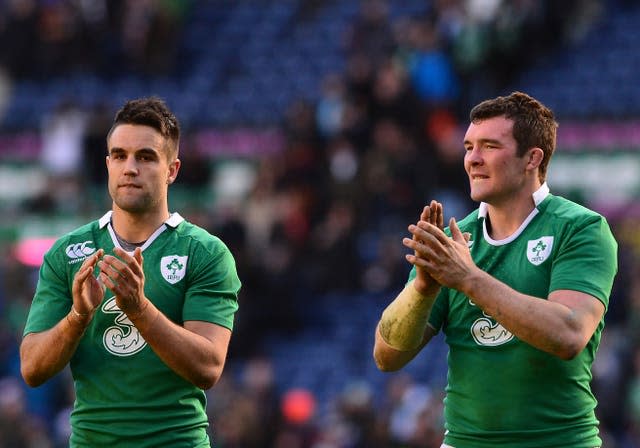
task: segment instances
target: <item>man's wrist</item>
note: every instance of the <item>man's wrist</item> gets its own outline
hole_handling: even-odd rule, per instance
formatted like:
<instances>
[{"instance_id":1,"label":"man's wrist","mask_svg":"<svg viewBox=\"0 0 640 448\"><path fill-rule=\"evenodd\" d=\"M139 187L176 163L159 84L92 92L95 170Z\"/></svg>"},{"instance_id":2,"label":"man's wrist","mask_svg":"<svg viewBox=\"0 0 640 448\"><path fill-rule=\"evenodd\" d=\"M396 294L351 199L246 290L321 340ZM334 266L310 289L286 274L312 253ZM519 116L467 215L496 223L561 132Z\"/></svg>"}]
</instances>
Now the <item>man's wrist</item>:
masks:
<instances>
[{"instance_id":1,"label":"man's wrist","mask_svg":"<svg viewBox=\"0 0 640 448\"><path fill-rule=\"evenodd\" d=\"M145 299L136 313L128 313L127 315L129 319L142 334L144 334L152 328L155 322L161 313L159 309L154 306L149 299Z\"/></svg>"},{"instance_id":2,"label":"man's wrist","mask_svg":"<svg viewBox=\"0 0 640 448\"><path fill-rule=\"evenodd\" d=\"M76 310L74 306L72 306L70 312L66 316L66 320L68 324L71 328L78 336L82 335L91 322L92 313L81 313Z\"/></svg>"},{"instance_id":3,"label":"man's wrist","mask_svg":"<svg viewBox=\"0 0 640 448\"><path fill-rule=\"evenodd\" d=\"M484 288L481 284L485 283L487 273L478 268L477 268L465 275L463 280L460 285L455 288L457 290L461 292L470 298L475 297L476 293Z\"/></svg>"},{"instance_id":4,"label":"man's wrist","mask_svg":"<svg viewBox=\"0 0 640 448\"><path fill-rule=\"evenodd\" d=\"M128 318L133 322L133 321L137 320L141 317L148 307L150 302L149 300L145 298L140 305L136 311L128 312L126 313Z\"/></svg>"},{"instance_id":5,"label":"man's wrist","mask_svg":"<svg viewBox=\"0 0 640 448\"><path fill-rule=\"evenodd\" d=\"M71 310L72 315L76 318L81 320L85 320L86 319L90 316L90 313L81 313L76 310L74 305L72 305Z\"/></svg>"},{"instance_id":6,"label":"man's wrist","mask_svg":"<svg viewBox=\"0 0 640 448\"><path fill-rule=\"evenodd\" d=\"M442 286L432 279L428 282L422 281L416 277L411 283L412 288L414 289L418 299L425 300L425 299L434 298L438 293L441 287Z\"/></svg>"}]
</instances>

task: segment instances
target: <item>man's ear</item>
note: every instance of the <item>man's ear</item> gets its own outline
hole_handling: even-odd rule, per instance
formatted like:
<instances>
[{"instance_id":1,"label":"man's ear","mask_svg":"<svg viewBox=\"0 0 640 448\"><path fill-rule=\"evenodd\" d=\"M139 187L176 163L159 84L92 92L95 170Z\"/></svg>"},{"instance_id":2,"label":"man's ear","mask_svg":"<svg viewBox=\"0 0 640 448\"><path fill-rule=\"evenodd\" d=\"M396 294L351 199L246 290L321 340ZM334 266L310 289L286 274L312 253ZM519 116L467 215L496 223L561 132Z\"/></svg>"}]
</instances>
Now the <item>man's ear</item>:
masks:
<instances>
[{"instance_id":1,"label":"man's ear","mask_svg":"<svg viewBox=\"0 0 640 448\"><path fill-rule=\"evenodd\" d=\"M169 174L167 180L167 184L172 184L175 180L178 174L181 163L180 159L176 158L174 161L169 164Z\"/></svg>"},{"instance_id":2,"label":"man's ear","mask_svg":"<svg viewBox=\"0 0 640 448\"><path fill-rule=\"evenodd\" d=\"M544 151L540 148L537 147L529 149L527 169L535 169L539 167L542 162L544 158Z\"/></svg>"}]
</instances>

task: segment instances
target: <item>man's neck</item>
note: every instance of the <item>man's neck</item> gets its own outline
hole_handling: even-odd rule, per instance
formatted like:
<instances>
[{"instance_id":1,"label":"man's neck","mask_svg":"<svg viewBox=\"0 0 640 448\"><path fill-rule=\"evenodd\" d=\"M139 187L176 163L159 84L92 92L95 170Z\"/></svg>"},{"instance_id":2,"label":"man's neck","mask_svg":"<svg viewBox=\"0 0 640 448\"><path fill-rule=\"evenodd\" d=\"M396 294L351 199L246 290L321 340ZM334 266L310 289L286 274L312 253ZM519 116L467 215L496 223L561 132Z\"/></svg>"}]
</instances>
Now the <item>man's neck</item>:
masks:
<instances>
[{"instance_id":1,"label":"man's neck","mask_svg":"<svg viewBox=\"0 0 640 448\"><path fill-rule=\"evenodd\" d=\"M167 209L161 211L142 213L138 214L127 212L114 205L111 219L114 230L121 238L129 242L134 243L145 241L169 218L170 215Z\"/></svg>"},{"instance_id":2,"label":"man's neck","mask_svg":"<svg viewBox=\"0 0 640 448\"><path fill-rule=\"evenodd\" d=\"M510 236L518 230L522 224L536 207L533 196L533 194L540 186L530 191L528 189L517 196L512 197L510 200L497 204L487 204L487 215L486 219L488 232L491 237L496 240L501 240Z\"/></svg>"}]
</instances>

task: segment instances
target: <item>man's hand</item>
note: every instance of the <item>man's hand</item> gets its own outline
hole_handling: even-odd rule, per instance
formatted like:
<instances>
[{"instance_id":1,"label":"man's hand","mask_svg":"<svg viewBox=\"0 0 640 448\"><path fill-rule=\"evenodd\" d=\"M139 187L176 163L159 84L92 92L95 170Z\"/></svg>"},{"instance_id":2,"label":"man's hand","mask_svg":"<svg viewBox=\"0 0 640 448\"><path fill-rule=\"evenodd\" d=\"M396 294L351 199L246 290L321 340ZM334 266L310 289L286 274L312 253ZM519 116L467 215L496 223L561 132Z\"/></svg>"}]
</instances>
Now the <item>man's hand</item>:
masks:
<instances>
[{"instance_id":1,"label":"man's hand","mask_svg":"<svg viewBox=\"0 0 640 448\"><path fill-rule=\"evenodd\" d=\"M144 294L144 288L145 278L143 270L143 259L140 247L137 247L132 257L125 251L119 248L114 248L114 252L115 256L106 255L98 265L100 269L100 280L116 295L116 303L120 309L130 317L139 315L147 305L147 299Z\"/></svg>"},{"instance_id":2,"label":"man's hand","mask_svg":"<svg viewBox=\"0 0 640 448\"><path fill-rule=\"evenodd\" d=\"M104 250L100 249L90 256L86 258L74 277L72 288L73 310L74 314L78 317L87 317L90 321L90 317L102 301L105 289L104 285L93 275L94 268L104 254Z\"/></svg>"},{"instance_id":3,"label":"man's hand","mask_svg":"<svg viewBox=\"0 0 640 448\"><path fill-rule=\"evenodd\" d=\"M430 296L435 294L441 286L429 273L425 268L411 260L420 258L424 255L411 246L414 250L413 259L408 258L406 259L416 267L416 277L414 282L414 286L418 292L425 296ZM428 223L442 230L444 220L442 204L432 199L430 205L424 207L420 217L420 222ZM413 236L412 241L415 243L424 244L419 236L412 232ZM411 232L411 225L409 228Z\"/></svg>"},{"instance_id":4,"label":"man's hand","mask_svg":"<svg viewBox=\"0 0 640 448\"><path fill-rule=\"evenodd\" d=\"M433 279L442 285L458 290L464 290L464 282L472 271L477 268L472 259L467 243L469 235L461 232L454 218L450 218L449 228L452 236L449 237L438 227L429 222L421 221L417 224L409 227L410 232L414 235L413 239L404 238L403 243L414 250L415 255L407 254L407 260L418 268L424 269Z\"/></svg>"}]
</instances>

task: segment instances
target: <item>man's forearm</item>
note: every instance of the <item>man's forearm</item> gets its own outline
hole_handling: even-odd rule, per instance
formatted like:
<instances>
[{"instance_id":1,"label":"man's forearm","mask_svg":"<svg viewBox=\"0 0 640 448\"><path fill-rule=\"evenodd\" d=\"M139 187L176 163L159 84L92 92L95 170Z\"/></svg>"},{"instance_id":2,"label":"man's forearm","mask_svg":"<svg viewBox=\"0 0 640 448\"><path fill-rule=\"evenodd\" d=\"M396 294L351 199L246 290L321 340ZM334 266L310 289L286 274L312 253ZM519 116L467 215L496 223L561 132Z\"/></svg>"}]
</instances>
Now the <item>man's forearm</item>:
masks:
<instances>
[{"instance_id":1,"label":"man's forearm","mask_svg":"<svg viewBox=\"0 0 640 448\"><path fill-rule=\"evenodd\" d=\"M379 324L379 331L380 335L387 344L397 350L403 351L412 350L420 346L423 340L428 318L434 301L437 294L435 293L429 296L425 296L421 294L416 290L412 281L408 284L383 312Z\"/></svg>"},{"instance_id":2,"label":"man's forearm","mask_svg":"<svg viewBox=\"0 0 640 448\"><path fill-rule=\"evenodd\" d=\"M551 299L534 297L519 292L479 269L466 284L463 292L488 315L520 339L539 349L564 359L570 359L582 349L595 329L588 326L590 321L596 326L602 314L596 315L599 310L593 309L591 318L583 311L574 310L562 303ZM577 292L559 291L553 294L582 294ZM582 300L591 300L598 302L595 298L589 297ZM605 307L601 307L602 313Z\"/></svg>"},{"instance_id":3,"label":"man's forearm","mask_svg":"<svg viewBox=\"0 0 640 448\"><path fill-rule=\"evenodd\" d=\"M162 313L147 299L144 310L136 315L129 317L145 340L163 362L186 380L203 389L207 389L213 386L220 376L226 359L227 347L229 338L220 337L213 341L204 336L190 330L173 322Z\"/></svg>"},{"instance_id":4,"label":"man's forearm","mask_svg":"<svg viewBox=\"0 0 640 448\"><path fill-rule=\"evenodd\" d=\"M39 386L59 372L67 365L74 354L88 324L85 317L81 316L71 310L60 322L50 329L42 332L28 334L24 338L20 347L21 371L23 378L28 385L34 387Z\"/></svg>"}]
</instances>

